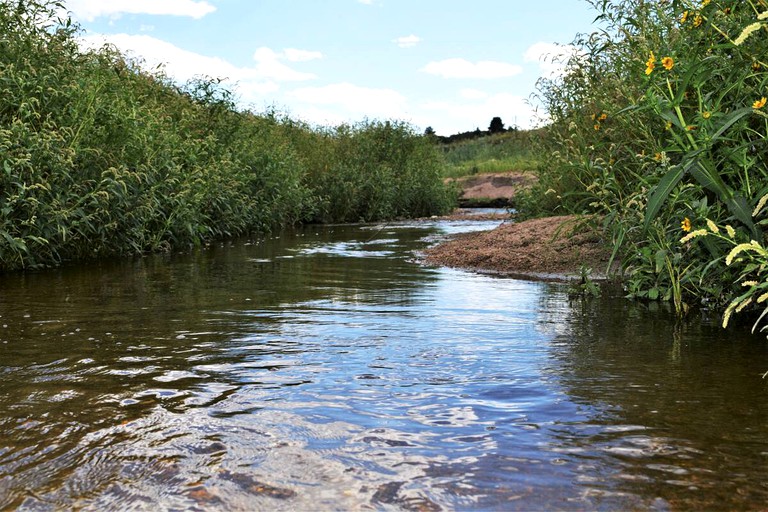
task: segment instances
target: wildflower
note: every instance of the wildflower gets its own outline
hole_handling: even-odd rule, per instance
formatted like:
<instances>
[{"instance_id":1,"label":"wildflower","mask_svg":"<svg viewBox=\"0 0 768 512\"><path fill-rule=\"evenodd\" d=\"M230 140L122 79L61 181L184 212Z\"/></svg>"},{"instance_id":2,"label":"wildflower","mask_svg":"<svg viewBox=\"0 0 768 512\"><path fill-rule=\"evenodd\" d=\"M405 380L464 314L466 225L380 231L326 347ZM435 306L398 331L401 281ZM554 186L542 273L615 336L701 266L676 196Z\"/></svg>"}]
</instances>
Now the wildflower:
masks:
<instances>
[{"instance_id":1,"label":"wildflower","mask_svg":"<svg viewBox=\"0 0 768 512\"><path fill-rule=\"evenodd\" d=\"M734 239L736 235L735 229L731 226L730 225L726 225L726 230L728 234L728 236L732 239Z\"/></svg>"},{"instance_id":2,"label":"wildflower","mask_svg":"<svg viewBox=\"0 0 768 512\"><path fill-rule=\"evenodd\" d=\"M681 223L681 229L686 232L690 232L692 228L691 222L689 218L685 217Z\"/></svg>"},{"instance_id":3,"label":"wildflower","mask_svg":"<svg viewBox=\"0 0 768 512\"><path fill-rule=\"evenodd\" d=\"M667 121L667 123L665 125L665 130L670 130L672 127L672 123L671 121Z\"/></svg>"},{"instance_id":4,"label":"wildflower","mask_svg":"<svg viewBox=\"0 0 768 512\"><path fill-rule=\"evenodd\" d=\"M716 234L719 233L719 229L715 223L711 220L710 219L706 219L706 221L707 225L710 230L711 231Z\"/></svg>"},{"instance_id":5,"label":"wildflower","mask_svg":"<svg viewBox=\"0 0 768 512\"><path fill-rule=\"evenodd\" d=\"M712 0L702 0L701 5L702 8L706 7L710 2Z\"/></svg>"},{"instance_id":6,"label":"wildflower","mask_svg":"<svg viewBox=\"0 0 768 512\"><path fill-rule=\"evenodd\" d=\"M645 74L649 75L654 71L655 67L656 59L654 54L651 50L649 57L646 63L646 67Z\"/></svg>"},{"instance_id":7,"label":"wildflower","mask_svg":"<svg viewBox=\"0 0 768 512\"><path fill-rule=\"evenodd\" d=\"M595 124L594 126L594 130L597 131L601 130L599 129L601 128L599 124Z\"/></svg>"},{"instance_id":8,"label":"wildflower","mask_svg":"<svg viewBox=\"0 0 768 512\"><path fill-rule=\"evenodd\" d=\"M756 72L759 72L761 68L761 66L759 62L753 62L751 66L752 70Z\"/></svg>"},{"instance_id":9,"label":"wildflower","mask_svg":"<svg viewBox=\"0 0 768 512\"><path fill-rule=\"evenodd\" d=\"M743 243L738 245L733 248L727 256L725 262L726 266L730 266L736 256L743 251L748 250L758 252L761 250L761 246L754 240L752 240L748 243Z\"/></svg>"},{"instance_id":10,"label":"wildflower","mask_svg":"<svg viewBox=\"0 0 768 512\"><path fill-rule=\"evenodd\" d=\"M739 36L733 41L734 45L739 46L744 43L751 34L758 30L762 27L762 23L756 22L751 24L744 28Z\"/></svg>"},{"instance_id":11,"label":"wildflower","mask_svg":"<svg viewBox=\"0 0 768 512\"><path fill-rule=\"evenodd\" d=\"M702 16L698 15L694 18L694 19L693 23L694 27L698 27L702 25L703 21L703 20Z\"/></svg>"},{"instance_id":12,"label":"wildflower","mask_svg":"<svg viewBox=\"0 0 768 512\"><path fill-rule=\"evenodd\" d=\"M756 217L760 212L768 201L768 194L764 194L759 200L752 213L752 217Z\"/></svg>"},{"instance_id":13,"label":"wildflower","mask_svg":"<svg viewBox=\"0 0 768 512\"><path fill-rule=\"evenodd\" d=\"M767 100L768 101L766 97L762 97L762 98L756 101L752 104L753 109L759 109L763 108L766 104Z\"/></svg>"},{"instance_id":14,"label":"wildflower","mask_svg":"<svg viewBox=\"0 0 768 512\"><path fill-rule=\"evenodd\" d=\"M694 238L701 236L706 236L709 232L705 229L701 229L690 232L687 235L680 239L680 243L685 243L689 241Z\"/></svg>"},{"instance_id":15,"label":"wildflower","mask_svg":"<svg viewBox=\"0 0 768 512\"><path fill-rule=\"evenodd\" d=\"M711 116L712 115L710 111L706 111L702 113L702 118L705 119L709 119Z\"/></svg>"},{"instance_id":16,"label":"wildflower","mask_svg":"<svg viewBox=\"0 0 768 512\"><path fill-rule=\"evenodd\" d=\"M694 125L688 125L685 127L686 131L693 131L697 129L698 128Z\"/></svg>"},{"instance_id":17,"label":"wildflower","mask_svg":"<svg viewBox=\"0 0 768 512\"><path fill-rule=\"evenodd\" d=\"M745 309L746 307L752 303L752 297L748 298L742 302L735 308L735 312L738 313Z\"/></svg>"},{"instance_id":18,"label":"wildflower","mask_svg":"<svg viewBox=\"0 0 768 512\"><path fill-rule=\"evenodd\" d=\"M758 298L756 302L759 303L761 303L768 299L768 293L764 293L759 297Z\"/></svg>"},{"instance_id":19,"label":"wildflower","mask_svg":"<svg viewBox=\"0 0 768 512\"><path fill-rule=\"evenodd\" d=\"M687 22L689 15L689 11L685 11L682 15L680 21L681 24L685 24Z\"/></svg>"},{"instance_id":20,"label":"wildflower","mask_svg":"<svg viewBox=\"0 0 768 512\"><path fill-rule=\"evenodd\" d=\"M723 317L722 328L726 328L729 322L730 317L733 311L733 305L730 305L726 310L724 313Z\"/></svg>"},{"instance_id":21,"label":"wildflower","mask_svg":"<svg viewBox=\"0 0 768 512\"><path fill-rule=\"evenodd\" d=\"M607 119L607 115L606 113L602 113L599 118L599 121L605 121Z\"/></svg>"},{"instance_id":22,"label":"wildflower","mask_svg":"<svg viewBox=\"0 0 768 512\"><path fill-rule=\"evenodd\" d=\"M662 153L658 152L654 154L654 157L653 157L656 162L660 162L663 160L663 156Z\"/></svg>"},{"instance_id":23,"label":"wildflower","mask_svg":"<svg viewBox=\"0 0 768 512\"><path fill-rule=\"evenodd\" d=\"M663 66L667 71L671 70L674 66L674 61L672 57L667 56L663 58L661 62Z\"/></svg>"}]
</instances>

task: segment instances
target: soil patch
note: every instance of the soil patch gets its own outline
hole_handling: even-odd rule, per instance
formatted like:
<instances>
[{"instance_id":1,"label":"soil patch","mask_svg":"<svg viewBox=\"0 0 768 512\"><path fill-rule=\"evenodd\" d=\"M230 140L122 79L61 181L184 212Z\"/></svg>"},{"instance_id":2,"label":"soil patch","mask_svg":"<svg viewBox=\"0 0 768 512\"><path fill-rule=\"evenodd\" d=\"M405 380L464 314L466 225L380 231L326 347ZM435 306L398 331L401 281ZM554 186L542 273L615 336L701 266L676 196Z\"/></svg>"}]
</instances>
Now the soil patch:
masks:
<instances>
[{"instance_id":1,"label":"soil patch","mask_svg":"<svg viewBox=\"0 0 768 512\"><path fill-rule=\"evenodd\" d=\"M582 266L592 269L591 278L603 278L610 258L610 246L580 218L575 216L559 216L524 221L519 223L506 223L491 231L462 234L426 250L424 254L426 263L430 264L543 279L565 280L579 277Z\"/></svg>"},{"instance_id":2,"label":"soil patch","mask_svg":"<svg viewBox=\"0 0 768 512\"><path fill-rule=\"evenodd\" d=\"M513 203L516 193L520 190L528 187L536 181L537 177L530 173L515 171L510 172L482 174L446 180L457 184L461 190L458 203L463 206L507 206Z\"/></svg>"}]
</instances>

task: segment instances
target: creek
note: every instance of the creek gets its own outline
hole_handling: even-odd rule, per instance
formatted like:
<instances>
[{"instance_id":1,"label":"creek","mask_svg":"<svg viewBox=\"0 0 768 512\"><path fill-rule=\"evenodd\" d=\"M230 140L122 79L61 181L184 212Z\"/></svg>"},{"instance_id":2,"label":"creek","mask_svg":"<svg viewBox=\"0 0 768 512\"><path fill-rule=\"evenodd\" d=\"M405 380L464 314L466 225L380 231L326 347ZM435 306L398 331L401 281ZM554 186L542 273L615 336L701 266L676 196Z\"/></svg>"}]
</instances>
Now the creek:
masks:
<instances>
[{"instance_id":1,"label":"creek","mask_svg":"<svg viewBox=\"0 0 768 512\"><path fill-rule=\"evenodd\" d=\"M664 309L632 302L610 291L595 299L571 299L566 284L525 281L420 265L417 252L445 234L494 227L498 222L431 221L381 225L307 226L264 240L235 240L186 254L145 257L0 276L0 510L471 510L760 509L768 502L768 378L768 342L745 329L721 330L718 318L696 317L680 324Z\"/></svg>"}]
</instances>

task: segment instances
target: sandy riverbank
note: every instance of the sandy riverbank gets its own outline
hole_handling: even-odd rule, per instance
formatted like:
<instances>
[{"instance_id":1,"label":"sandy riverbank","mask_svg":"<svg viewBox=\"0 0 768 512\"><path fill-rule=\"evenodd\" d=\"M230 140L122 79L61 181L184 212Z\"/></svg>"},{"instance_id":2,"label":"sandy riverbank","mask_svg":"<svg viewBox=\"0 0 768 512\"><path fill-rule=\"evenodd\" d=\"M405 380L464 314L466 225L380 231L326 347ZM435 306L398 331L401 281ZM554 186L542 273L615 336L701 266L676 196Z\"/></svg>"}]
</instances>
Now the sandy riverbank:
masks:
<instances>
[{"instance_id":1,"label":"sandy riverbank","mask_svg":"<svg viewBox=\"0 0 768 512\"><path fill-rule=\"evenodd\" d=\"M494 230L463 234L425 250L425 262L429 264L542 279L571 279L580 276L582 267L591 269L592 278L604 278L610 257L610 245L583 220L575 216L550 217L517 222L510 219L508 215L500 214L497 218L501 220L509 219ZM499 174L474 176L465 182L464 197L503 197L503 193L512 198L516 189L514 183L524 187L531 182L520 179L520 173L511 173L508 180ZM452 217L461 218L474 218L458 212Z\"/></svg>"}]
</instances>

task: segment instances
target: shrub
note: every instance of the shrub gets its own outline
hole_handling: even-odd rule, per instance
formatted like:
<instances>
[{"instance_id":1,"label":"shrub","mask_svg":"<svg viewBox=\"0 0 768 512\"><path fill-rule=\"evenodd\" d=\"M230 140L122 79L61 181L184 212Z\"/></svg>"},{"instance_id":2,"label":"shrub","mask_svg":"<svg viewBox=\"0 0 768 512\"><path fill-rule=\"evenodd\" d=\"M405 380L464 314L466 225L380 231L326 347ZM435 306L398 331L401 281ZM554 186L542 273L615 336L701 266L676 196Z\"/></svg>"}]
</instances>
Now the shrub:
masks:
<instances>
[{"instance_id":1,"label":"shrub","mask_svg":"<svg viewBox=\"0 0 768 512\"><path fill-rule=\"evenodd\" d=\"M742 283L764 281L760 251L746 251L742 267L735 258L726 265L726 256L734 247L752 240L764 247L760 200L768 191L768 147L766 140L768 120L762 98L768 95L767 2L722 0L650 2L639 0L593 1L605 30L576 40L581 52L572 59L564 77L540 82L540 95L552 120L545 142L547 161L541 166L539 187L526 197L527 204L537 212L558 211L599 214L627 273L627 288L631 296L673 300L680 315L695 303L744 308ZM732 236L718 236L712 227L727 227ZM688 239L687 232L698 232L702 235Z\"/></svg>"}]
</instances>

